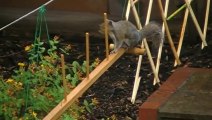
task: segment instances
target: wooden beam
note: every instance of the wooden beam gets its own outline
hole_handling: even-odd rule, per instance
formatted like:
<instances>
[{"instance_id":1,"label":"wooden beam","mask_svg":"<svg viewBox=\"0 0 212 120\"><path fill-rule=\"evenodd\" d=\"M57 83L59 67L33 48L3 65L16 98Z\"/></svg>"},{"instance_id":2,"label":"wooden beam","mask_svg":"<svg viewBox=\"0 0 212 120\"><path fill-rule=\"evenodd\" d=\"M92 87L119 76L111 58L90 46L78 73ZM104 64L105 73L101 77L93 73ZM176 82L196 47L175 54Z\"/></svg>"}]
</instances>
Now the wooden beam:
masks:
<instances>
[{"instance_id":1,"label":"wooden beam","mask_svg":"<svg viewBox=\"0 0 212 120\"><path fill-rule=\"evenodd\" d=\"M125 53L125 50L121 48L121 49L118 50L117 53L109 55L109 60L105 59L90 73L89 78L90 79L85 78L79 85L68 94L66 100L64 99L51 111L48 114L43 120L54 120L58 119L65 110L69 108L69 106L85 92L100 76L119 58Z\"/></svg>"}]
</instances>

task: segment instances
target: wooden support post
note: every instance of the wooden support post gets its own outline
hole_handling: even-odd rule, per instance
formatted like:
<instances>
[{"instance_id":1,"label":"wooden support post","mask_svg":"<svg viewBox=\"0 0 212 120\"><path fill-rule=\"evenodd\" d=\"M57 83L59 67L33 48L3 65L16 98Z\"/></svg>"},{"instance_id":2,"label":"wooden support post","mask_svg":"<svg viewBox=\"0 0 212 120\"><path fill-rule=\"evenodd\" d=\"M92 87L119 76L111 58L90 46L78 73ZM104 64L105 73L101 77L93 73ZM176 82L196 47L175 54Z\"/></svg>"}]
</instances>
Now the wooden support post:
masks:
<instances>
[{"instance_id":1,"label":"wooden support post","mask_svg":"<svg viewBox=\"0 0 212 120\"><path fill-rule=\"evenodd\" d=\"M67 84L66 80L65 76L66 78L65 69L65 65L64 56L65 55L61 54L61 62L62 76L63 83L64 91L64 99L66 102L67 98Z\"/></svg>"},{"instance_id":2,"label":"wooden support post","mask_svg":"<svg viewBox=\"0 0 212 120\"><path fill-rule=\"evenodd\" d=\"M161 0L157 0L158 2L159 7L162 18L162 19L164 23L165 28L168 39L168 41L170 45L171 49L178 64L179 66L181 63L181 62L178 56L173 42L169 29L168 24L167 25L166 19L163 13L164 13L163 10L163 9L162 5Z\"/></svg>"},{"instance_id":3,"label":"wooden support post","mask_svg":"<svg viewBox=\"0 0 212 120\"><path fill-rule=\"evenodd\" d=\"M89 79L85 78L82 82L67 95L67 99L65 102L64 98L52 111L51 110L48 114L43 120L57 120L65 110L69 108L71 104L83 94L98 78L115 62L119 58L124 54L125 50L121 48L121 49L118 50L117 53L109 55L109 60L103 60L90 74Z\"/></svg>"},{"instance_id":4,"label":"wooden support post","mask_svg":"<svg viewBox=\"0 0 212 120\"><path fill-rule=\"evenodd\" d=\"M108 24L107 17L107 13L104 13L104 18L105 32L105 41L106 51L106 55L107 61L109 58L109 47L108 43L109 45L108 40Z\"/></svg>"},{"instance_id":5,"label":"wooden support post","mask_svg":"<svg viewBox=\"0 0 212 120\"><path fill-rule=\"evenodd\" d=\"M203 34L199 24L195 15L192 8L191 7L188 0L185 0L186 4L191 16L197 30L199 34L201 39L204 46L207 46L207 41L206 43L205 36Z\"/></svg>"},{"instance_id":6,"label":"wooden support post","mask_svg":"<svg viewBox=\"0 0 212 120\"><path fill-rule=\"evenodd\" d=\"M159 71L161 58L163 45L164 41L164 39L162 39L159 46L158 50L158 54L156 64L156 72L158 75ZM164 13L163 13L166 18L168 12L169 0L166 0L165 4L165 8ZM153 84L153 85L157 85L155 84L160 82L161 81L157 81L156 77L155 79L154 77ZM164 22L162 28L163 36L165 31L164 24Z\"/></svg>"},{"instance_id":7,"label":"wooden support post","mask_svg":"<svg viewBox=\"0 0 212 120\"><path fill-rule=\"evenodd\" d=\"M178 45L177 52L178 56L180 56L180 54L182 46L184 36L187 23L188 16L189 12L187 8L186 9L183 22L181 31ZM174 65L175 67L177 64L176 59Z\"/></svg>"},{"instance_id":8,"label":"wooden support post","mask_svg":"<svg viewBox=\"0 0 212 120\"><path fill-rule=\"evenodd\" d=\"M203 34L206 41L207 29L208 25L208 21L210 9L210 0L207 0L206 11L205 17L205 21L203 33ZM202 48L201 46L202 50L204 48L204 44L202 42Z\"/></svg>"},{"instance_id":9,"label":"wooden support post","mask_svg":"<svg viewBox=\"0 0 212 120\"><path fill-rule=\"evenodd\" d=\"M86 76L88 80L89 78L89 73L90 69L89 64L89 33L86 33Z\"/></svg>"}]
</instances>

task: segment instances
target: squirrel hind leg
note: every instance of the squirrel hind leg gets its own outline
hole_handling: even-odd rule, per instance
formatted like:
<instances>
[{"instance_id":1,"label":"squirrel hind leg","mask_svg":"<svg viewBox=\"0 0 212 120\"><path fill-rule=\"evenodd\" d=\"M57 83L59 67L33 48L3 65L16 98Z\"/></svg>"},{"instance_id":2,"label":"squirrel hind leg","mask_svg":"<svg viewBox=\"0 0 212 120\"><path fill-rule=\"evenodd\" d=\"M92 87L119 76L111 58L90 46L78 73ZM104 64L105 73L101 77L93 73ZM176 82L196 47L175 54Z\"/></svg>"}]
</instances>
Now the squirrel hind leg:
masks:
<instances>
[{"instance_id":1,"label":"squirrel hind leg","mask_svg":"<svg viewBox=\"0 0 212 120\"><path fill-rule=\"evenodd\" d=\"M113 51L109 52L112 53L116 53L123 45L123 41L121 41L117 40Z\"/></svg>"}]
</instances>

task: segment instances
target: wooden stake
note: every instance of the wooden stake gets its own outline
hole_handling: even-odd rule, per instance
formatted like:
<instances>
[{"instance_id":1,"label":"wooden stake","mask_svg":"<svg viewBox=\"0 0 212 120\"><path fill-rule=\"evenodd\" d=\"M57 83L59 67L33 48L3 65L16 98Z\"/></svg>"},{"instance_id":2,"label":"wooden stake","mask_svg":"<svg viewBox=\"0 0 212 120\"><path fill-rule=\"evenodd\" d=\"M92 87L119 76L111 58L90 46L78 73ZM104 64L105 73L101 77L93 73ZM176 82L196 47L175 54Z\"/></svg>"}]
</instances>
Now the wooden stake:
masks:
<instances>
[{"instance_id":1,"label":"wooden stake","mask_svg":"<svg viewBox=\"0 0 212 120\"><path fill-rule=\"evenodd\" d=\"M182 45L184 36L187 23L188 16L189 12L187 8L186 9L183 22L181 31L178 45L177 52L178 56L180 56ZM174 65L175 67L177 64L176 59Z\"/></svg>"},{"instance_id":2,"label":"wooden stake","mask_svg":"<svg viewBox=\"0 0 212 120\"><path fill-rule=\"evenodd\" d=\"M89 68L90 70L89 65L89 33L86 33L86 76L88 80L89 78L89 70L90 72Z\"/></svg>"},{"instance_id":3,"label":"wooden stake","mask_svg":"<svg viewBox=\"0 0 212 120\"><path fill-rule=\"evenodd\" d=\"M207 4L205 17L205 21L203 33L205 40L206 40L207 31L208 21L210 9L210 0L207 0ZM204 44L202 42L202 48L201 46L202 50L204 48Z\"/></svg>"},{"instance_id":4,"label":"wooden stake","mask_svg":"<svg viewBox=\"0 0 212 120\"><path fill-rule=\"evenodd\" d=\"M162 18L162 19L164 23L165 28L168 39L168 41L170 45L171 49L178 64L179 66L181 63L181 61L180 61L175 48L171 35L169 29L168 25L165 18L162 5L161 0L157 0L158 2L158 6L159 4L160 11Z\"/></svg>"},{"instance_id":5,"label":"wooden stake","mask_svg":"<svg viewBox=\"0 0 212 120\"><path fill-rule=\"evenodd\" d=\"M124 49L120 49L116 52L118 53L112 54L110 55L109 60L104 60L90 73L90 77L89 79L85 78L82 82L67 95L67 99L64 103L64 100L63 100L53 109L49 112L47 116L45 116L43 120L57 120L62 114L65 110L69 108L72 103L81 96L104 72L108 70L107 69L125 53L125 51Z\"/></svg>"},{"instance_id":6,"label":"wooden stake","mask_svg":"<svg viewBox=\"0 0 212 120\"><path fill-rule=\"evenodd\" d=\"M138 15L137 11L134 4L133 0L130 0L131 8L132 8L135 19L137 25L139 30L142 28L140 21L140 19Z\"/></svg>"},{"instance_id":7,"label":"wooden stake","mask_svg":"<svg viewBox=\"0 0 212 120\"><path fill-rule=\"evenodd\" d=\"M144 45L146 49L147 55L150 62L151 68L154 69L153 72L155 72L155 67L151 54L150 50L149 49L148 44L145 38L144 40L142 41L147 43L144 43ZM142 29L142 28L138 14L136 8L135 10L135 5L134 5L132 0L129 1L131 1L131 5L135 18L135 19L137 22L138 28L141 29ZM157 75L154 77L158 78L157 74L155 73L152 74ZM146 45L148 46L145 46Z\"/></svg>"},{"instance_id":8,"label":"wooden stake","mask_svg":"<svg viewBox=\"0 0 212 120\"><path fill-rule=\"evenodd\" d=\"M158 75L159 71L161 58L163 45L164 41L164 39L162 39L159 46L158 50L158 54L156 64L156 72ZM169 0L166 0L164 14L165 18L166 17L168 12ZM155 84L160 82L161 81L157 81L156 77L155 79L154 77L153 84L153 85L157 85ZM165 31L164 24L164 22L162 28L163 36Z\"/></svg>"},{"instance_id":9,"label":"wooden stake","mask_svg":"<svg viewBox=\"0 0 212 120\"><path fill-rule=\"evenodd\" d=\"M139 56L137 67L135 78L135 79L132 95L131 102L134 104L136 96L137 96L137 90L139 89L135 89L139 87L139 83L140 79L139 80L140 77L139 76L141 67L142 57L144 56L140 55ZM146 19L146 23L144 24L148 24L150 19L151 13L153 2L153 0L150 0L149 3L147 15ZM144 44L142 40L141 48L144 48Z\"/></svg>"},{"instance_id":10,"label":"wooden stake","mask_svg":"<svg viewBox=\"0 0 212 120\"><path fill-rule=\"evenodd\" d=\"M130 11L131 5L130 4L130 0L128 0L127 9L126 10L125 19L128 20L129 18Z\"/></svg>"},{"instance_id":11,"label":"wooden stake","mask_svg":"<svg viewBox=\"0 0 212 120\"><path fill-rule=\"evenodd\" d=\"M160 81L158 75L156 71L156 66L155 68L154 62L151 55L148 45L146 39L144 39L144 46L145 46L148 58L151 65L152 70L155 78L157 81ZM160 85L160 84L159 83L159 85Z\"/></svg>"},{"instance_id":12,"label":"wooden stake","mask_svg":"<svg viewBox=\"0 0 212 120\"><path fill-rule=\"evenodd\" d=\"M191 16L197 30L199 34L201 39L204 46L207 46L206 39L205 41L205 36L203 34L199 24L193 11L193 10L190 5L188 0L185 0L186 4Z\"/></svg>"},{"instance_id":13,"label":"wooden stake","mask_svg":"<svg viewBox=\"0 0 212 120\"><path fill-rule=\"evenodd\" d=\"M62 76L64 91L64 99L66 102L67 98L67 84L66 80L65 76L66 78L65 71L65 65L64 56L65 55L61 54L61 62L62 72Z\"/></svg>"},{"instance_id":14,"label":"wooden stake","mask_svg":"<svg viewBox=\"0 0 212 120\"><path fill-rule=\"evenodd\" d=\"M135 98L136 100L137 93L139 86L141 78L140 76L136 81L135 79L134 88L133 86L133 91L131 101L134 105L135 102Z\"/></svg>"},{"instance_id":15,"label":"wooden stake","mask_svg":"<svg viewBox=\"0 0 212 120\"><path fill-rule=\"evenodd\" d=\"M108 24L107 17L107 13L104 13L104 18L105 32L105 38L106 52L106 57L108 61L109 58L109 51L108 38Z\"/></svg>"},{"instance_id":16,"label":"wooden stake","mask_svg":"<svg viewBox=\"0 0 212 120\"><path fill-rule=\"evenodd\" d=\"M182 6L169 16L167 19L168 20L172 19L172 18L185 8L188 6L185 4ZM192 2L194 0L189 1Z\"/></svg>"}]
</instances>

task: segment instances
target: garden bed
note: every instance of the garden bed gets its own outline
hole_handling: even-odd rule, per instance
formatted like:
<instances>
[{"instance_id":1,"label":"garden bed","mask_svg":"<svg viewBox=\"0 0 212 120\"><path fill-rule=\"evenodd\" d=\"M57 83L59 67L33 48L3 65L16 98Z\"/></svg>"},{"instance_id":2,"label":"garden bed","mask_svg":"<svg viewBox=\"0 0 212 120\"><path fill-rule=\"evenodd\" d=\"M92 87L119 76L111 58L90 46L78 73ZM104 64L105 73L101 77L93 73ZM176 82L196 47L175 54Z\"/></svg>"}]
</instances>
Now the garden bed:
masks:
<instances>
[{"instance_id":1,"label":"garden bed","mask_svg":"<svg viewBox=\"0 0 212 120\"><path fill-rule=\"evenodd\" d=\"M86 119L119 119L117 120L126 119L136 119L138 115L138 109L141 104L146 100L148 96L158 88L158 86L153 86L152 84L153 76L150 65L145 55L141 68L140 76L142 77L135 104L132 104L130 101L134 82L134 78L137 66L138 56L134 55L125 54L110 68L103 74L91 88L87 90L85 94L79 99L81 104L86 98L90 103L92 99L96 101L96 104L93 109L91 113L85 111L84 115ZM22 38L18 36L12 36L8 37L0 37L0 75L5 79L10 78L13 73L13 70L18 69L18 62L27 62L28 57L26 52L24 51L24 47L31 44L33 42L27 38ZM212 47L212 41L211 43L212 36L209 34L210 41L207 43L210 45L203 50L201 50L199 42L190 44L186 43L183 45L182 56L180 57L183 63L181 67L209 68L212 68L212 57L211 53ZM59 46L67 47L68 45L70 48L70 55L65 55L66 63L71 63L76 60L82 63L85 58L85 46L81 39L79 43L75 40L79 38L74 38L68 39L64 38L60 43ZM159 74L162 83L173 73L175 69L173 66L173 56L169 47L168 44L165 44L162 56L162 61ZM102 39L100 43L95 40L94 42L92 41L90 50L91 56L91 62L98 58L103 61L104 57L104 43Z\"/></svg>"}]
</instances>

